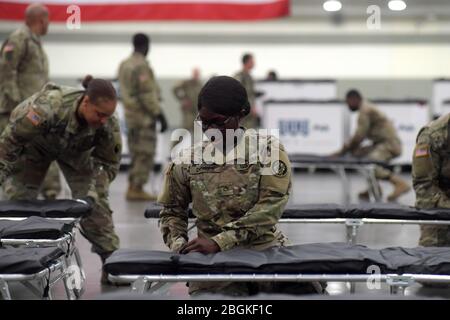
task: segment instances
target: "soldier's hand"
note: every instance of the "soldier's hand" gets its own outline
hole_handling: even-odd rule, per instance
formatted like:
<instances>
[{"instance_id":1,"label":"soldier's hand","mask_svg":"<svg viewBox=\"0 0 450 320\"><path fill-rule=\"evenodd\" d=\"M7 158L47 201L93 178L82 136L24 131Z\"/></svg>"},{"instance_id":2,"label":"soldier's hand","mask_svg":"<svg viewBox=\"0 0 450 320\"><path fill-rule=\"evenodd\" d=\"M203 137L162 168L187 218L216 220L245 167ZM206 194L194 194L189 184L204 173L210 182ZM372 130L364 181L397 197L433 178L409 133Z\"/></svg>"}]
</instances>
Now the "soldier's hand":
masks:
<instances>
[{"instance_id":1,"label":"soldier's hand","mask_svg":"<svg viewBox=\"0 0 450 320\"><path fill-rule=\"evenodd\" d=\"M211 253L215 253L220 251L220 247L217 244L217 243L212 240L204 238L198 237L189 242L179 250L181 254L186 254L190 252L199 252L205 254Z\"/></svg>"},{"instance_id":2,"label":"soldier's hand","mask_svg":"<svg viewBox=\"0 0 450 320\"><path fill-rule=\"evenodd\" d=\"M168 128L167 120L166 120L165 116L162 112L158 115L158 119L161 125L160 133L161 131L161 133L165 132Z\"/></svg>"}]
</instances>

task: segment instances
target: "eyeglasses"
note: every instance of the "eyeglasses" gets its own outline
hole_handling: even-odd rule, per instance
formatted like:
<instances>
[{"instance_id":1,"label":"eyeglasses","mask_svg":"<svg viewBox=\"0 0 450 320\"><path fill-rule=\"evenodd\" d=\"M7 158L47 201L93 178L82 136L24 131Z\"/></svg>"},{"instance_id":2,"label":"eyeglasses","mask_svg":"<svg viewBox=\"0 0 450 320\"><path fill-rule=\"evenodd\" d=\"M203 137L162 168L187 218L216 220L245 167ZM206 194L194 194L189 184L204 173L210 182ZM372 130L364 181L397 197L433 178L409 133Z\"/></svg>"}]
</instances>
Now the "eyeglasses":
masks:
<instances>
[{"instance_id":1,"label":"eyeglasses","mask_svg":"<svg viewBox=\"0 0 450 320\"><path fill-rule=\"evenodd\" d=\"M218 122L219 121L204 121L201 119L199 113L194 120L195 122L199 122L201 125L203 130L205 130L213 126L217 128L220 128L225 126L234 118L235 118L234 116L228 117L226 120Z\"/></svg>"}]
</instances>

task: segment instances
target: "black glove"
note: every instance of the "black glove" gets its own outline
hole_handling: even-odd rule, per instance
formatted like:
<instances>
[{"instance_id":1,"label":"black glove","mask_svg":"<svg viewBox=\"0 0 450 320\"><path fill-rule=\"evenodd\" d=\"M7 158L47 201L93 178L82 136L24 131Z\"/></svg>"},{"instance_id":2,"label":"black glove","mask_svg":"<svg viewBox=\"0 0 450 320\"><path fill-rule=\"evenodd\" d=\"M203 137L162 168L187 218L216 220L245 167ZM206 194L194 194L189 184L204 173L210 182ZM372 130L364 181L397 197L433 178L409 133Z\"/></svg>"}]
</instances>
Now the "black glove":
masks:
<instances>
[{"instance_id":1,"label":"black glove","mask_svg":"<svg viewBox=\"0 0 450 320\"><path fill-rule=\"evenodd\" d=\"M168 126L167 121L163 113L161 112L158 116L157 118L160 123L161 126L160 131L161 133L165 132L168 128Z\"/></svg>"}]
</instances>

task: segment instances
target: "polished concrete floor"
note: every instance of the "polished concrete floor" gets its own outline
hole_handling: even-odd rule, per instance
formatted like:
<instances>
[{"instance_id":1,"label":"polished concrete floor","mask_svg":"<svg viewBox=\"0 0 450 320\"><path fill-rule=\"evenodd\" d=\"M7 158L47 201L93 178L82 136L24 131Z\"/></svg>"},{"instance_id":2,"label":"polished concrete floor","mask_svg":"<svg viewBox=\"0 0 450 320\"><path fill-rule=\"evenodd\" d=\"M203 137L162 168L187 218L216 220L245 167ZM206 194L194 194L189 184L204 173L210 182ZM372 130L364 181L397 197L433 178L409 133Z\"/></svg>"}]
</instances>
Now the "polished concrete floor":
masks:
<instances>
[{"instance_id":1,"label":"polished concrete floor","mask_svg":"<svg viewBox=\"0 0 450 320\"><path fill-rule=\"evenodd\" d=\"M116 228L121 240L121 247L162 250L166 250L158 228L156 219L150 220L144 218L145 203L127 202L124 197L127 186L127 176L125 172L121 172L111 186L110 196L111 206L114 211L114 220ZM299 172L294 174L294 192L289 202L298 204L305 203L322 203L327 202L342 203L344 190L338 177L331 173L317 173ZM414 225L363 225L357 238L359 243L376 248L395 246L413 247L417 246L419 235L419 227ZM321 242L345 242L345 226L329 224L282 224L281 228L294 244ZM126 292L130 289L126 287L100 286L101 265L100 260L95 254L91 253L89 244L80 234L77 241L80 249L87 277L87 287L82 299L95 299L106 293ZM450 289L426 289L416 284L406 290L406 295L410 296L450 298ZM357 201L357 193L365 188L365 181L357 174L350 174L350 191L352 203ZM385 294L388 299L389 290L383 285L380 290L369 290L364 282L356 286L356 293L380 296ZM187 287L183 284L176 284L169 289L169 296L177 298L187 298ZM350 290L346 284L338 283L330 283L327 289L330 295L345 294ZM34 299L32 295L20 285L12 285L13 298L22 299ZM150 191L157 192L162 180L162 175L158 172L146 187ZM414 205L414 193L410 192L402 197L399 202L408 205ZM53 291L55 299L65 299L64 292L62 286L58 285ZM385 198L392 190L390 184L382 183ZM404 174L405 179L410 180L409 175Z\"/></svg>"}]
</instances>

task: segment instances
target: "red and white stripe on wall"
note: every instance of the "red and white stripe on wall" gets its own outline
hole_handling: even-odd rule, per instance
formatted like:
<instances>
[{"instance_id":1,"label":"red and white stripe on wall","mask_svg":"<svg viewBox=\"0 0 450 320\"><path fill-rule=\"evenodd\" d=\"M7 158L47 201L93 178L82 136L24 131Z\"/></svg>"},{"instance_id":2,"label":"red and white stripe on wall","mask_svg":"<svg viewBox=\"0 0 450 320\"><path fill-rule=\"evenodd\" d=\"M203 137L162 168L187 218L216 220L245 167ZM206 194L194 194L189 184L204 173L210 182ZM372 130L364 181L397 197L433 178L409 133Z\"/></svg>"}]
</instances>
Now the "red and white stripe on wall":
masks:
<instances>
[{"instance_id":1,"label":"red and white stripe on wall","mask_svg":"<svg viewBox=\"0 0 450 320\"><path fill-rule=\"evenodd\" d=\"M33 2L40 2L46 4L50 11L50 21L65 22L71 13L66 10L71 5L77 5L80 9L82 21L94 22L99 21L134 21L157 20L256 20L271 19L289 15L289 0L133 0L129 1L119 0L47 0L41 1L19 0L0 0L0 20L22 20L26 6Z\"/></svg>"}]
</instances>

